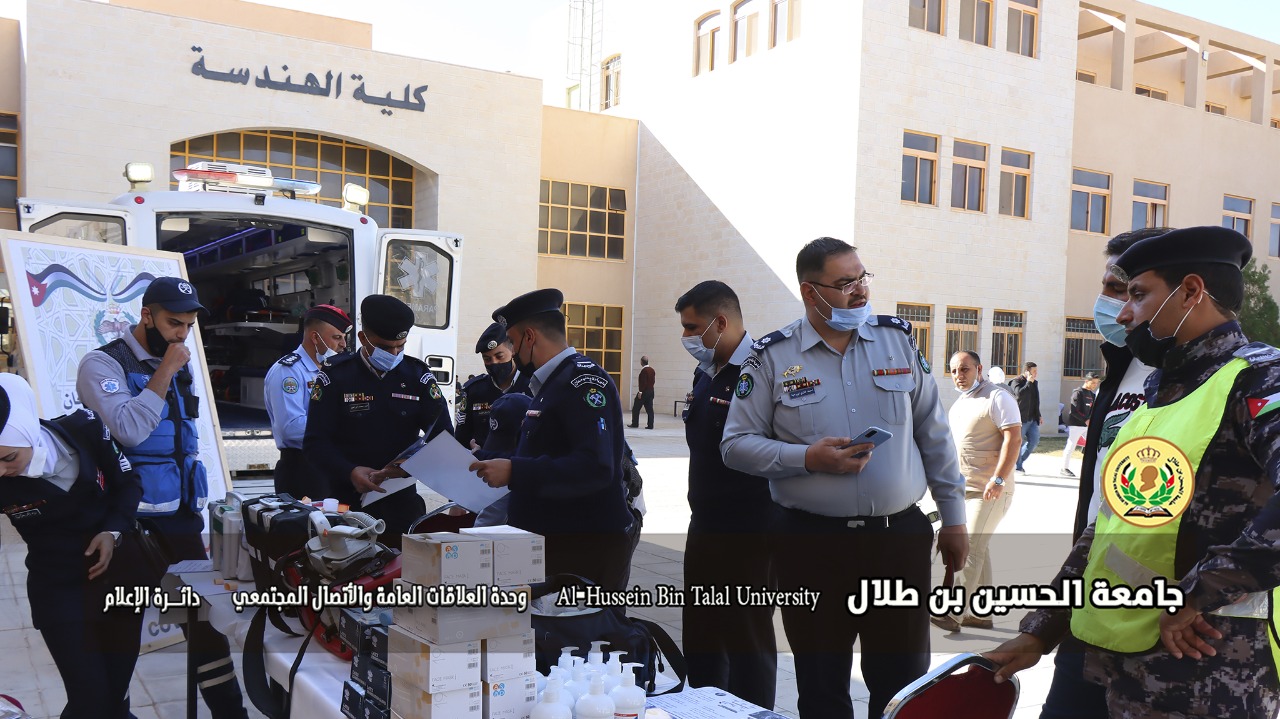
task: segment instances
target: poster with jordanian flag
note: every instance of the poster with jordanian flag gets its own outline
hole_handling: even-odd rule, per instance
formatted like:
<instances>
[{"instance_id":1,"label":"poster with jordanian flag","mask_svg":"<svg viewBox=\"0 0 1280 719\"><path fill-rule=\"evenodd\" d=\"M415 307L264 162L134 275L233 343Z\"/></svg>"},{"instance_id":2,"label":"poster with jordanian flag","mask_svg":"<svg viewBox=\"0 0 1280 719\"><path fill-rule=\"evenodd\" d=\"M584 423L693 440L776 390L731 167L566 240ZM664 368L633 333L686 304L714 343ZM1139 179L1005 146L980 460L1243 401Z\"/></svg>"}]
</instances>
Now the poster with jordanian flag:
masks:
<instances>
[{"instance_id":1,"label":"poster with jordanian flag","mask_svg":"<svg viewBox=\"0 0 1280 719\"><path fill-rule=\"evenodd\" d=\"M1258 417L1280 408L1280 392L1264 398L1251 398L1247 399L1248 407L1251 417L1256 419Z\"/></svg>"}]
</instances>

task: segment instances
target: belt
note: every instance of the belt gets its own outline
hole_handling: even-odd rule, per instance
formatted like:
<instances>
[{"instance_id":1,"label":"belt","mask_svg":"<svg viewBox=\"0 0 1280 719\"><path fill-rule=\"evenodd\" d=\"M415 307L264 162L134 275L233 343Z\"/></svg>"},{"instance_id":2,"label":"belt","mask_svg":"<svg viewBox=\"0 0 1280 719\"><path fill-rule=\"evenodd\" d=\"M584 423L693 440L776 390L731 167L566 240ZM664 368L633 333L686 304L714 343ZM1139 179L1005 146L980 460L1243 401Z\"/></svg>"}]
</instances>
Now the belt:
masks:
<instances>
[{"instance_id":1,"label":"belt","mask_svg":"<svg viewBox=\"0 0 1280 719\"><path fill-rule=\"evenodd\" d=\"M303 450L294 448L278 448L282 456L288 455L297 456L302 456Z\"/></svg>"},{"instance_id":2,"label":"belt","mask_svg":"<svg viewBox=\"0 0 1280 719\"><path fill-rule=\"evenodd\" d=\"M816 514L799 509L783 507L784 511L795 517L801 518L811 522L818 522L832 526L842 526L849 529L886 529L902 519L915 514L919 514L920 510L917 505L913 505L903 510L889 515L856 516L838 517Z\"/></svg>"}]
</instances>

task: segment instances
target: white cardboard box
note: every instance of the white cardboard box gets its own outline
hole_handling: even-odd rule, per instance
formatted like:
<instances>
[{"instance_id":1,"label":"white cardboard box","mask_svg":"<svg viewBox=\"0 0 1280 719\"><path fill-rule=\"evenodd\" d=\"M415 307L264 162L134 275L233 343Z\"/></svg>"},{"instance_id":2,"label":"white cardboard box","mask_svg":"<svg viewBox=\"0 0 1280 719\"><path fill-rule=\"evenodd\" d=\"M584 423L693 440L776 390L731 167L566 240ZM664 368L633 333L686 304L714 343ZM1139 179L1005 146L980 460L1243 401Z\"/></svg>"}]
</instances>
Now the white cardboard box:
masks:
<instances>
[{"instance_id":1,"label":"white cardboard box","mask_svg":"<svg viewBox=\"0 0 1280 719\"><path fill-rule=\"evenodd\" d=\"M523 634L482 640L481 645L481 678L486 682L495 682L536 672L535 641L534 632L530 631Z\"/></svg>"},{"instance_id":2,"label":"white cardboard box","mask_svg":"<svg viewBox=\"0 0 1280 719\"><path fill-rule=\"evenodd\" d=\"M480 667L480 643L475 641L444 645L435 645L400 626L393 625L388 628L388 659L387 666L393 678L393 686L398 687L409 685L434 693L478 687L481 680Z\"/></svg>"},{"instance_id":3,"label":"white cardboard box","mask_svg":"<svg viewBox=\"0 0 1280 719\"><path fill-rule=\"evenodd\" d=\"M514 607L446 607L422 606L396 606L393 611L394 622L409 631L437 645L451 644L521 634L531 631L531 619L528 611L520 612ZM406 592L411 591L410 583L398 578L394 582Z\"/></svg>"},{"instance_id":4,"label":"white cardboard box","mask_svg":"<svg viewBox=\"0 0 1280 719\"><path fill-rule=\"evenodd\" d=\"M481 719L483 710L483 687L476 687L432 694L415 687L395 685L392 695L391 707L393 716L402 719Z\"/></svg>"},{"instance_id":5,"label":"white cardboard box","mask_svg":"<svg viewBox=\"0 0 1280 719\"><path fill-rule=\"evenodd\" d=\"M533 673L506 680L484 684L483 705L484 719L528 719L537 701L537 688Z\"/></svg>"},{"instance_id":6,"label":"white cardboard box","mask_svg":"<svg viewBox=\"0 0 1280 719\"><path fill-rule=\"evenodd\" d=\"M493 584L493 548L491 540L456 533L441 532L403 535L401 559L401 577L408 582L426 585L454 584L470 586Z\"/></svg>"},{"instance_id":7,"label":"white cardboard box","mask_svg":"<svg viewBox=\"0 0 1280 719\"><path fill-rule=\"evenodd\" d=\"M537 583L545 580L545 541L542 536L508 525L501 525L479 528L466 528L461 530L462 534L489 539L494 543L492 556L494 583L500 586L508 586Z\"/></svg>"}]
</instances>

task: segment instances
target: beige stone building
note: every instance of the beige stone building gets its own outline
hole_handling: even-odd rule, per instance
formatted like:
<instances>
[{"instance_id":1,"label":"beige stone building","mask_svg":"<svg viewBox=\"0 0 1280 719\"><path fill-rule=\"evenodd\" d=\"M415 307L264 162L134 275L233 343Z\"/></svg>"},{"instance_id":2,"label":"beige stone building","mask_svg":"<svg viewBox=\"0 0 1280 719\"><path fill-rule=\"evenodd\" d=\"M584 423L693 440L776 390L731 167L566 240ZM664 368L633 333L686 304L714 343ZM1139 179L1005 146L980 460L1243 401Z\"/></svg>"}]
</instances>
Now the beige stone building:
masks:
<instances>
[{"instance_id":1,"label":"beige stone building","mask_svg":"<svg viewBox=\"0 0 1280 719\"><path fill-rule=\"evenodd\" d=\"M649 354L658 372L658 409L684 396L693 364L681 347L673 306L679 294L703 279L722 278L742 295L750 329L758 337L799 315L794 255L806 240L829 234L855 243L875 277L873 307L911 319L939 383L951 349L975 349L989 367L1039 363L1044 387L1067 394L1099 360L1091 316L1105 238L1138 225L1231 223L1249 234L1263 263L1280 260L1280 113L1274 102L1279 45L1128 0L1093 3L1038 0L613 0L583 21L591 0L573 2L579 75L563 95L574 110L543 106L543 80L376 52L369 25L230 0L187 3L174 0L46 0L28 3L26 19L0 22L0 226L13 227L16 196L102 202L126 190L119 170L130 160L172 169L206 158L264 165L274 173L322 183L320 201L336 205L344 181L370 188L369 214L379 225L457 232L465 237L458 371L481 371L471 346L493 308L517 293L550 285L564 289L572 343L601 361L628 398L641 354ZM421 113L354 101L356 86L389 99L405 85L428 85ZM269 70L272 82L235 81L241 71L262 78Z\"/></svg>"}]
</instances>

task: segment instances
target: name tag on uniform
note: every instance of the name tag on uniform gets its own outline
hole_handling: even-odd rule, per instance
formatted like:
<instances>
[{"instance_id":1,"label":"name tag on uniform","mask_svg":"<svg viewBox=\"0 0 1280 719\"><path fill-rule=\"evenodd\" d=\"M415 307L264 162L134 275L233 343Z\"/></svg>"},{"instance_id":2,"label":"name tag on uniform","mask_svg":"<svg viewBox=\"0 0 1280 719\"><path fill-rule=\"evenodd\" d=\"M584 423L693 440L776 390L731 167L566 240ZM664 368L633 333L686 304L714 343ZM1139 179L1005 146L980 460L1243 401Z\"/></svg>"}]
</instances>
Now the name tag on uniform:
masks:
<instances>
[{"instance_id":1,"label":"name tag on uniform","mask_svg":"<svg viewBox=\"0 0 1280 719\"><path fill-rule=\"evenodd\" d=\"M903 368L873 369L872 372L873 376L887 376L904 375L912 373L910 367Z\"/></svg>"},{"instance_id":2,"label":"name tag on uniform","mask_svg":"<svg viewBox=\"0 0 1280 719\"><path fill-rule=\"evenodd\" d=\"M348 412L353 413L359 413L371 410L371 403L369 402L353 403L347 407Z\"/></svg>"},{"instance_id":3,"label":"name tag on uniform","mask_svg":"<svg viewBox=\"0 0 1280 719\"><path fill-rule=\"evenodd\" d=\"M541 410L527 410L525 416L531 418L538 418L541 414Z\"/></svg>"},{"instance_id":4,"label":"name tag on uniform","mask_svg":"<svg viewBox=\"0 0 1280 719\"><path fill-rule=\"evenodd\" d=\"M412 395L397 393L393 393L390 395L394 398L404 399L414 401L420 401L420 397Z\"/></svg>"},{"instance_id":5,"label":"name tag on uniform","mask_svg":"<svg viewBox=\"0 0 1280 719\"><path fill-rule=\"evenodd\" d=\"M40 500L26 505L15 505L3 508L0 512L10 517L10 519L15 521L37 517L42 515L42 512L37 508L47 503L46 500Z\"/></svg>"},{"instance_id":6,"label":"name tag on uniform","mask_svg":"<svg viewBox=\"0 0 1280 719\"><path fill-rule=\"evenodd\" d=\"M344 403L368 403L373 401L374 397L371 395L363 393L345 393L343 396Z\"/></svg>"}]
</instances>

